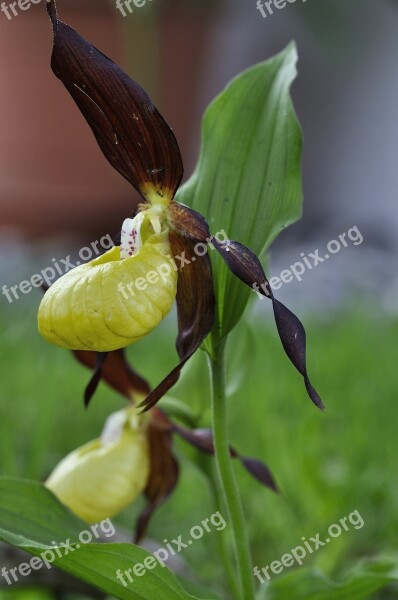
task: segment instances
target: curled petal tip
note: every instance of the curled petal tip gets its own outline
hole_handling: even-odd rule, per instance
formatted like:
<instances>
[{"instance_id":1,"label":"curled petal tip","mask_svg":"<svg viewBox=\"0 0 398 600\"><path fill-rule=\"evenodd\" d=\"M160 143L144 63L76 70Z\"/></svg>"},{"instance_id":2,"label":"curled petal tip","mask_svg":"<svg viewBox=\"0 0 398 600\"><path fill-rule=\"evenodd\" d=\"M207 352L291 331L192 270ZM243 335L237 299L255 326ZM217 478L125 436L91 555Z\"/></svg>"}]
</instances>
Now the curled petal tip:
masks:
<instances>
[{"instance_id":1,"label":"curled petal tip","mask_svg":"<svg viewBox=\"0 0 398 600\"><path fill-rule=\"evenodd\" d=\"M249 474L257 480L260 484L278 494L280 494L280 492L272 473L268 467L261 461L253 458L240 456L238 455L242 464Z\"/></svg>"},{"instance_id":2,"label":"curled petal tip","mask_svg":"<svg viewBox=\"0 0 398 600\"><path fill-rule=\"evenodd\" d=\"M96 361L95 369L89 382L85 390L84 395L84 405L86 409L88 408L91 400L101 380L103 367L109 353L102 352L97 354Z\"/></svg>"},{"instance_id":3,"label":"curled petal tip","mask_svg":"<svg viewBox=\"0 0 398 600\"><path fill-rule=\"evenodd\" d=\"M238 459L249 474L256 479L259 483L277 493L280 493L271 471L263 462L257 459L243 456L238 453L234 448L230 446L230 457L234 459ZM197 429L191 430L173 423L173 431L194 447L205 454L211 455L215 455L214 436L213 431L209 429Z\"/></svg>"},{"instance_id":4,"label":"curled petal tip","mask_svg":"<svg viewBox=\"0 0 398 600\"><path fill-rule=\"evenodd\" d=\"M323 411L325 408L322 401L310 382L307 371L306 360L306 333L301 321L286 307L274 297L270 286L258 257L250 250L241 243L234 241L220 244L214 239L213 243L232 273L248 286L272 301L275 320L282 345L288 357L295 367L303 377L308 394L313 403Z\"/></svg>"},{"instance_id":5,"label":"curled petal tip","mask_svg":"<svg viewBox=\"0 0 398 600\"><path fill-rule=\"evenodd\" d=\"M54 28L56 27L58 20L57 8L56 5L55 0L46 0L46 5L47 11L52 23Z\"/></svg>"},{"instance_id":6,"label":"curled petal tip","mask_svg":"<svg viewBox=\"0 0 398 600\"><path fill-rule=\"evenodd\" d=\"M138 416L140 416L142 415L149 410L150 410L150 407L146 407L145 404L145 400L137 405L137 412Z\"/></svg>"},{"instance_id":7,"label":"curled petal tip","mask_svg":"<svg viewBox=\"0 0 398 600\"><path fill-rule=\"evenodd\" d=\"M307 374L304 378L305 384L308 394L312 401L321 411L326 412L326 408L317 392L310 382L308 375Z\"/></svg>"},{"instance_id":8,"label":"curled petal tip","mask_svg":"<svg viewBox=\"0 0 398 600\"><path fill-rule=\"evenodd\" d=\"M139 375L131 366L127 360L124 349L108 353L107 359L104 362L102 372L102 380L110 387L130 401L135 392L147 396L150 392L150 388L148 382ZM96 369L98 353L93 351L73 351L74 357L82 364L92 370Z\"/></svg>"}]
</instances>

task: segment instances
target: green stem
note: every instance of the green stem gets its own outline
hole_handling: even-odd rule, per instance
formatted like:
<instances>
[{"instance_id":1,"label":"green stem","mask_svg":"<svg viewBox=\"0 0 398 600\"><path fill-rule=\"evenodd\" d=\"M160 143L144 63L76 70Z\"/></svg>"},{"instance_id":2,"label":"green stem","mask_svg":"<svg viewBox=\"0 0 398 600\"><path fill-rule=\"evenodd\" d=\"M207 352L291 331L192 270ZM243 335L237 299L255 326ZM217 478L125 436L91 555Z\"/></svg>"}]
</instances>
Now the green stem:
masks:
<instances>
[{"instance_id":1,"label":"green stem","mask_svg":"<svg viewBox=\"0 0 398 600\"><path fill-rule=\"evenodd\" d=\"M225 340L218 344L209 360L212 386L212 414L217 470L228 516L239 582L240 596L241 600L254 600L255 592L249 543L240 495L230 455L227 426L227 409L225 391Z\"/></svg>"},{"instance_id":2,"label":"green stem","mask_svg":"<svg viewBox=\"0 0 398 600\"><path fill-rule=\"evenodd\" d=\"M224 569L227 584L235 600L239 600L240 596L240 592L236 578L236 574L233 562L231 562L230 548L229 543L229 537L225 535L218 535L217 538L218 551L221 557ZM221 503L219 503L217 509L222 515L222 511L223 512Z\"/></svg>"},{"instance_id":3,"label":"green stem","mask_svg":"<svg viewBox=\"0 0 398 600\"><path fill-rule=\"evenodd\" d=\"M238 587L234 565L230 559L230 547L228 529L216 537L219 556L220 554L222 560L227 584L235 600L239 600L240 594ZM214 499L215 508L221 515L223 512L223 500L220 482L215 470L212 459L210 463L209 457L201 455L198 460L200 467L208 479L210 488Z\"/></svg>"}]
</instances>

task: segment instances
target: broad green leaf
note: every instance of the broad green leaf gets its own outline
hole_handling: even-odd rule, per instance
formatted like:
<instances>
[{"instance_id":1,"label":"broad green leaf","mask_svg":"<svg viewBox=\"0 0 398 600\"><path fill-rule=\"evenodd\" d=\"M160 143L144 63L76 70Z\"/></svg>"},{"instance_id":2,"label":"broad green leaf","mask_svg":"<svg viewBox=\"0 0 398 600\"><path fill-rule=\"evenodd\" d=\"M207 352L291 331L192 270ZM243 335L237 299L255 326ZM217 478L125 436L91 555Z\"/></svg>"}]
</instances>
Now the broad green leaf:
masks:
<instances>
[{"instance_id":1,"label":"broad green leaf","mask_svg":"<svg viewBox=\"0 0 398 600\"><path fill-rule=\"evenodd\" d=\"M374 593L384 588L392 582L398 582L398 566L396 561L388 560L371 561L362 563L348 574L344 581L340 583L333 582L319 571L312 569L298 569L290 573L272 580L264 597L268 600L284 600L289 597L295 600L366 600L374 597Z\"/></svg>"},{"instance_id":2,"label":"broad green leaf","mask_svg":"<svg viewBox=\"0 0 398 600\"><path fill-rule=\"evenodd\" d=\"M258 255L263 252L282 229L301 217L302 191L300 168L302 141L300 128L294 112L289 91L296 74L297 51L293 42L281 53L270 60L257 65L242 73L218 96L205 113L202 129L202 145L198 165L193 175L177 194L177 200L203 214L208 219L213 235L223 229L229 238L239 241L247 246ZM211 252L215 274L216 291L218 299L218 320L222 337L228 334L240 319L252 291L231 275L220 259L215 257L215 252Z\"/></svg>"},{"instance_id":3,"label":"broad green leaf","mask_svg":"<svg viewBox=\"0 0 398 600\"><path fill-rule=\"evenodd\" d=\"M75 517L42 485L35 482L10 478L0 478L0 539L39 557L44 551L50 563L109 594L123 600L152 600L157 597L167 600L194 600L195 597L185 592L175 575L166 567L157 566L138 577L131 572L133 579L132 584L126 577L127 588L115 577L118 570L123 573L138 563L142 564L146 558L153 556L140 548L131 544L101 543L83 543L79 538L80 533L89 531L90 527ZM71 547L66 549L61 545L68 540ZM61 556L55 552L53 542L55 542ZM43 564L42 569L48 568Z\"/></svg>"},{"instance_id":4,"label":"broad green leaf","mask_svg":"<svg viewBox=\"0 0 398 600\"><path fill-rule=\"evenodd\" d=\"M205 597L209 600L222 600L221 596L217 594L217 593L202 586L192 582L183 578L180 578L183 584L185 589L191 593L201 597Z\"/></svg>"},{"instance_id":5,"label":"broad green leaf","mask_svg":"<svg viewBox=\"0 0 398 600\"><path fill-rule=\"evenodd\" d=\"M69 538L73 541L77 540L79 533L88 527L56 500L52 493L39 483L15 478L0 477L0 538L4 541L22 549L39 549L52 548L52 541L61 542Z\"/></svg>"}]
</instances>

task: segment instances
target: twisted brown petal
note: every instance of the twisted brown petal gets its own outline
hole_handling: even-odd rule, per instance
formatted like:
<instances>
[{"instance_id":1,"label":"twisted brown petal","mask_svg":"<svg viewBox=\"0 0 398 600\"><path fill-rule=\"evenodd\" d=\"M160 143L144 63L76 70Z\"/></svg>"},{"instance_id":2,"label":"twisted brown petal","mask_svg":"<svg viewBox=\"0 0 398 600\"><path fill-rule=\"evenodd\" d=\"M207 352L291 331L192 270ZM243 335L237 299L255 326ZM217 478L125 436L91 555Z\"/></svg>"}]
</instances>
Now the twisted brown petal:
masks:
<instances>
[{"instance_id":1,"label":"twisted brown petal","mask_svg":"<svg viewBox=\"0 0 398 600\"><path fill-rule=\"evenodd\" d=\"M325 408L321 399L311 383L308 374L306 364L306 335L304 327L298 318L284 305L274 298L272 291L261 264L255 254L243 245L235 241L220 243L215 239L211 241L219 252L230 270L236 276L244 283L272 301L275 319L278 331L284 350L293 364L303 377L308 394L315 405L321 409Z\"/></svg>"},{"instance_id":2,"label":"twisted brown petal","mask_svg":"<svg viewBox=\"0 0 398 600\"><path fill-rule=\"evenodd\" d=\"M102 379L113 389L128 399L131 399L136 392L142 395L147 395L150 391L149 383L133 370L126 358L124 349L106 353L98 353L90 351L72 351L78 361L87 367L94 370L92 377L85 391L85 404L88 405L101 379Z\"/></svg>"},{"instance_id":3,"label":"twisted brown petal","mask_svg":"<svg viewBox=\"0 0 398 600\"><path fill-rule=\"evenodd\" d=\"M179 476L179 465L172 451L172 438L173 432L169 420L159 411L155 409L152 415L152 420L148 430L150 449L150 460L151 468L149 480L144 493L147 499L147 504L139 516L136 524L135 543L139 543L145 534L150 520L154 512L170 495L174 490L178 482Z\"/></svg>"},{"instance_id":4,"label":"twisted brown petal","mask_svg":"<svg viewBox=\"0 0 398 600\"><path fill-rule=\"evenodd\" d=\"M171 233L170 241L174 257L179 264L180 257L184 259L184 263L181 262L178 278L177 299L178 323L178 334L176 346L180 362L152 392L140 406L147 410L154 406L159 400L178 380L183 366L196 351L212 329L214 320L215 301L210 260L207 253L203 256L194 255L194 242L183 238L177 234Z\"/></svg>"},{"instance_id":5,"label":"twisted brown petal","mask_svg":"<svg viewBox=\"0 0 398 600\"><path fill-rule=\"evenodd\" d=\"M69 26L58 20L55 0L47 0L47 9L52 22L54 34L54 44L51 64L54 74L63 82L91 128L102 151L112 166L130 182L145 199L154 199L159 202L172 199L182 179L183 167L178 144L173 133L155 107L147 94L136 82L131 79L113 62Z\"/></svg>"},{"instance_id":6,"label":"twisted brown petal","mask_svg":"<svg viewBox=\"0 0 398 600\"><path fill-rule=\"evenodd\" d=\"M172 225L176 229L178 233L184 237L197 242L210 242L211 236L209 226L205 218L199 213L190 208L183 205L177 202L173 202L169 205L168 210Z\"/></svg>"},{"instance_id":7,"label":"twisted brown petal","mask_svg":"<svg viewBox=\"0 0 398 600\"><path fill-rule=\"evenodd\" d=\"M106 361L108 354L104 352L95 353L95 361L94 370L88 384L85 389L84 394L84 404L87 409L92 398L95 393L102 378L104 364Z\"/></svg>"},{"instance_id":8,"label":"twisted brown petal","mask_svg":"<svg viewBox=\"0 0 398 600\"><path fill-rule=\"evenodd\" d=\"M173 423L172 426L174 431L186 441L204 453L210 455L215 455L214 436L212 430L208 429L200 429L190 430ZM239 459L242 465L258 482L278 493L278 489L272 474L268 467L263 463L257 459L242 456L232 447L230 447L230 457Z\"/></svg>"}]
</instances>

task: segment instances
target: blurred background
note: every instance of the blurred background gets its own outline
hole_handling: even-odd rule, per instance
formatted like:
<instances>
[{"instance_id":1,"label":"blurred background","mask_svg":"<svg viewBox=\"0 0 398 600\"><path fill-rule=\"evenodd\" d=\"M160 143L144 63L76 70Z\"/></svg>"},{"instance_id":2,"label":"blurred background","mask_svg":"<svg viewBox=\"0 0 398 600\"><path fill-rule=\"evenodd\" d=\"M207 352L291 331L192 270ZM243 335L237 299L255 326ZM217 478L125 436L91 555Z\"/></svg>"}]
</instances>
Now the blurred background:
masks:
<instances>
[{"instance_id":1,"label":"blurred background","mask_svg":"<svg viewBox=\"0 0 398 600\"><path fill-rule=\"evenodd\" d=\"M398 6L394 0L298 0L264 19L253 0L151 0L124 18L112 0L58 0L60 16L122 66L146 88L179 140L188 179L195 165L199 149L201 116L207 105L238 72L282 50L291 39L297 40L300 72L291 92L304 135L303 173L305 198L303 220L283 232L271 249L268 271L270 278L318 248L323 253L329 241L356 226L363 238L361 245L350 244L297 281L283 285L278 296L301 315L308 327L311 374L328 408L326 415L318 414L305 397L300 380L285 359L277 341L270 314L255 300L234 334L236 351L231 355L231 433L235 444L243 453L260 457L272 467L282 493L278 497L259 488L239 471L256 564L265 566L301 542L301 537L315 535L357 508L366 523L361 530L348 532L307 560L337 579L361 559L397 555L398 503L396 408L398 377L395 363L397 334L398 184L398 83L396 57L398 53ZM49 67L52 39L43 1L9 20L4 12L0 12L0 282L9 288L25 279L105 235L115 236L138 202L138 195L107 163L78 110ZM49 347L36 333L36 312L41 296L37 289L10 302L4 293L0 295L1 432L0 439L0 474L43 479L65 453L97 435L107 414L123 405L121 400L102 387L90 411L83 412L81 396L88 375L65 351ZM196 465L197 457L178 444L183 463L183 476L177 492L155 518L150 534L158 540L182 532L211 513L212 498ZM146 376L155 382L175 363L170 332L176 330L173 314L158 330L129 353ZM173 394L192 405L206 424L207 383L204 357L196 356ZM221 576L214 539L204 545L196 544L184 558L188 564L203 564L202 583ZM120 517L120 525L130 526L139 507L133 507ZM373 598L398 598L393 587Z\"/></svg>"}]
</instances>

